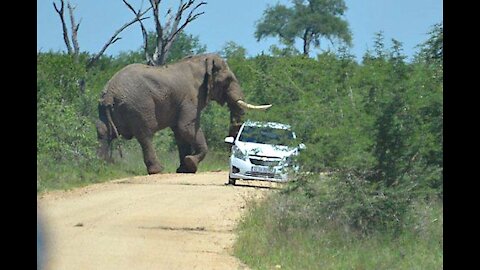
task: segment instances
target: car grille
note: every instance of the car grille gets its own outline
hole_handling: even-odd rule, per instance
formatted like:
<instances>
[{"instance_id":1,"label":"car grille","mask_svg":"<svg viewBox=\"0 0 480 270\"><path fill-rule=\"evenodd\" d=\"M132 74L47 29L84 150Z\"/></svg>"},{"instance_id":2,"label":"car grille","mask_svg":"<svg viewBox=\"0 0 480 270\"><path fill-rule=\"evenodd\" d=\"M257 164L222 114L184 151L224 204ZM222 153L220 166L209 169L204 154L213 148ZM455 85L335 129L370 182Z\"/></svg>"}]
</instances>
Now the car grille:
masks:
<instances>
[{"instance_id":1,"label":"car grille","mask_svg":"<svg viewBox=\"0 0 480 270\"><path fill-rule=\"evenodd\" d=\"M274 157L267 157L255 156L251 156L250 158L250 162L255 165L264 166L270 166L268 167L274 166L278 166L281 160L280 158Z\"/></svg>"}]
</instances>

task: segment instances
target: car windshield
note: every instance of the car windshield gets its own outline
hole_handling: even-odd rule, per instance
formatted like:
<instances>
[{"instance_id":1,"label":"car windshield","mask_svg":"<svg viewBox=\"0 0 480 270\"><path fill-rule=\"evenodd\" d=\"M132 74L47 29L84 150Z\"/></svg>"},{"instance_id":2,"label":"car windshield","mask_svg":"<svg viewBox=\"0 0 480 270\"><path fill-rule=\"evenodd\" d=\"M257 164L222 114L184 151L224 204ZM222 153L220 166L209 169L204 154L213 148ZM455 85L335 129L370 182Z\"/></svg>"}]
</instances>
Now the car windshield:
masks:
<instances>
[{"instance_id":1,"label":"car windshield","mask_svg":"<svg viewBox=\"0 0 480 270\"><path fill-rule=\"evenodd\" d=\"M281 129L264 126L260 127L261 126L245 126L241 134L240 133L239 141L265 144L278 145L290 146L294 144L294 136L292 131L285 129Z\"/></svg>"}]
</instances>

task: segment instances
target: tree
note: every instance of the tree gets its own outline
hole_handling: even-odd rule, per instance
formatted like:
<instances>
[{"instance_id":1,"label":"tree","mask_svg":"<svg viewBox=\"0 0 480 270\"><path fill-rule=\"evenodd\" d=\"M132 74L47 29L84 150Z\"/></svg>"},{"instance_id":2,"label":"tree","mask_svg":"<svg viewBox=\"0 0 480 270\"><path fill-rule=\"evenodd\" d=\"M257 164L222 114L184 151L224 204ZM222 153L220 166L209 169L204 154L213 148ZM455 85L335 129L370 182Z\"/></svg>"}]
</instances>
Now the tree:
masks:
<instances>
[{"instance_id":1,"label":"tree","mask_svg":"<svg viewBox=\"0 0 480 270\"><path fill-rule=\"evenodd\" d=\"M60 0L60 8L53 2L54 9L55 9L59 16L61 21L64 41L67 48L67 53L74 56L75 61L78 62L80 50L77 37L80 23L76 23L74 15L74 11L76 7L72 6L68 1L67 6L69 10L69 14L71 25L71 42L68 34L68 30L66 25L64 11L64 0ZM138 21L139 22L148 18L149 17L143 17L144 15L150 8L142 12L143 11L139 11L135 13L135 18L130 21L126 23L116 31L104 45L100 51L92 56L87 62L86 65L87 69L92 67L95 63L104 53L109 46L113 44L122 38L117 36L124 30L131 25ZM123 1L127 6L131 7L129 3L124 0ZM71 44L71 43L73 43L73 50Z\"/></svg>"},{"instance_id":2,"label":"tree","mask_svg":"<svg viewBox=\"0 0 480 270\"><path fill-rule=\"evenodd\" d=\"M351 45L351 33L349 29L348 24L342 17L347 8L343 0L292 0L293 6L289 7L279 4L272 7L268 7L264 12L263 17L257 24L255 34L258 41L269 36L280 38L280 42L288 46L293 46L296 38L300 38L303 42L303 54L308 57L311 44L316 48L320 48L320 42L322 38L329 40L332 44L336 41L342 42L349 46Z\"/></svg>"},{"instance_id":3,"label":"tree","mask_svg":"<svg viewBox=\"0 0 480 270\"><path fill-rule=\"evenodd\" d=\"M68 32L65 20L64 9L64 4L65 4L63 0L61 0L61 5L59 9L53 1L53 5L60 18L62 26L63 36L64 41L67 48L67 54L75 56L76 61L78 61L79 49L77 35L80 24L75 22L74 13L75 6L74 8L68 1L67 6L69 10L69 14L70 18L72 35L71 38L71 42L68 33ZM75 44L73 50L71 44L71 43Z\"/></svg>"},{"instance_id":4,"label":"tree","mask_svg":"<svg viewBox=\"0 0 480 270\"><path fill-rule=\"evenodd\" d=\"M221 54L224 58L229 59L235 58L238 59L245 59L246 57L246 49L240 45L232 41L229 41L223 46Z\"/></svg>"},{"instance_id":5,"label":"tree","mask_svg":"<svg viewBox=\"0 0 480 270\"><path fill-rule=\"evenodd\" d=\"M415 59L416 62L425 64L434 70L436 79L443 83L443 21L432 26L432 30L430 30L428 40L418 46L420 49L419 53L416 54Z\"/></svg>"},{"instance_id":6,"label":"tree","mask_svg":"<svg viewBox=\"0 0 480 270\"><path fill-rule=\"evenodd\" d=\"M166 63L173 44L187 25L196 19L201 15L205 13L203 12L195 13L198 8L208 3L202 1L194 6L196 0L188 0L185 4L183 0L179 0L179 6L174 16L172 12L171 8L166 11L166 22L162 25L160 18L160 6L161 0L150 0L150 3L155 23L155 36L156 34L153 53L149 47L149 36L145 27L140 20L140 24L144 40L144 51L147 64L156 66L163 65ZM130 10L139 18L140 10L136 11L131 5L127 5ZM182 21L183 13L190 9L190 10L185 20Z\"/></svg>"},{"instance_id":7,"label":"tree","mask_svg":"<svg viewBox=\"0 0 480 270\"><path fill-rule=\"evenodd\" d=\"M183 33L183 31L179 33L177 38L175 42L171 47L167 63L171 63L190 55L205 53L207 50L206 45L201 44L198 36L194 36L190 34ZM143 45L136 50L125 52L120 52L115 59L115 65L124 66L133 63L138 63L145 62L145 56L144 49ZM153 31L148 31L148 44L155 42L156 38L156 33ZM147 53L151 55L154 53L154 48L149 47Z\"/></svg>"},{"instance_id":8,"label":"tree","mask_svg":"<svg viewBox=\"0 0 480 270\"><path fill-rule=\"evenodd\" d=\"M188 34L183 31L180 31L175 41L170 49L170 51L166 60L167 63L176 61L180 59L189 55L193 55L203 53L205 53L207 50L206 46L201 44L198 36L193 36L192 34ZM155 32L150 32L149 38L151 38L151 41L155 40L156 37ZM152 47L151 49L150 54L153 55L154 51Z\"/></svg>"},{"instance_id":9,"label":"tree","mask_svg":"<svg viewBox=\"0 0 480 270\"><path fill-rule=\"evenodd\" d=\"M442 64L443 58L443 22L436 24L432 26L432 30L428 33L430 36L428 40L423 43L419 45L420 51L416 56L418 60L422 60L429 64Z\"/></svg>"}]
</instances>

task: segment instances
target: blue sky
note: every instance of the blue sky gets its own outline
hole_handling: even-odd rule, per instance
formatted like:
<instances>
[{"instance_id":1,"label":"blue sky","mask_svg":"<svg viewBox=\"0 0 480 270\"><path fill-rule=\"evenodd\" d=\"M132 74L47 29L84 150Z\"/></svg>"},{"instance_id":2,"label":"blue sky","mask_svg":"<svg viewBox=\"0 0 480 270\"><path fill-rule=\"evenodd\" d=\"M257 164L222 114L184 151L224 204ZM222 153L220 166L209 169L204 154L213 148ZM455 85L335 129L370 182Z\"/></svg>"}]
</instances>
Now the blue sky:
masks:
<instances>
[{"instance_id":1,"label":"blue sky","mask_svg":"<svg viewBox=\"0 0 480 270\"><path fill-rule=\"evenodd\" d=\"M433 24L443 21L443 0L345 0L348 9L345 15L353 35L353 46L350 51L359 61L367 49L373 49L373 41L375 33L382 31L387 42L387 46L391 45L389 41L393 38L403 43L403 51L410 59L417 50L415 46L423 42L428 38L427 34ZM270 38L257 42L254 36L256 22L260 19L267 6L280 3L289 5L289 0L203 0L209 3L198 10L206 12L187 27L185 32L199 37L200 43L206 45L209 52L220 51L228 41L232 41L246 48L248 56L255 56L263 51L267 53L272 44L280 45L277 39ZM70 0L77 5L75 12L77 21L81 20L78 38L81 51L98 52L111 35L126 22L133 18L133 14L126 7L121 0ZM37 51L66 51L62 35L60 20L53 7L52 0L37 0ZM142 46L142 37L140 28L137 24L129 27L119 35L123 38L107 49L106 54L115 55L121 51L136 50ZM178 4L177 0L163 0L161 6L164 10L169 7L176 9ZM136 8L140 8L142 1L145 8L149 0L128 0ZM148 29L153 30L153 19L148 19L145 24ZM328 49L326 41L321 49Z\"/></svg>"}]
</instances>

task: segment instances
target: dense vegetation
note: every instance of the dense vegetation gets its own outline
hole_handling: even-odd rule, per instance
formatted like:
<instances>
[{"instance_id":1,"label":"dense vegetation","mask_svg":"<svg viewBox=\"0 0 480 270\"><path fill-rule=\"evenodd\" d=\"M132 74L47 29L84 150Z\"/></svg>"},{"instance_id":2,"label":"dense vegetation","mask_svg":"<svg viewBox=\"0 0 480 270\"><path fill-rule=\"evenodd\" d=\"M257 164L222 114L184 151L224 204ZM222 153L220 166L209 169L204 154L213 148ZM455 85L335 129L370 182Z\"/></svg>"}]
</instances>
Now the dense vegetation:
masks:
<instances>
[{"instance_id":1,"label":"dense vegetation","mask_svg":"<svg viewBox=\"0 0 480 270\"><path fill-rule=\"evenodd\" d=\"M314 60L295 56L287 57L258 56L239 66L237 72L241 78L256 78L243 83L244 87L258 90L249 93L252 98L277 104L268 115L256 115L256 117L291 123L308 147L299 160L305 170L314 174L299 175L296 180L264 202L252 206L239 227L239 238L235 247L235 254L255 269L271 269L276 266L287 269L443 269L443 37L442 24L434 26L429 39L419 46L419 51L412 62L406 62L399 41L392 40L392 46L387 49L381 32L376 35L374 51L366 53L361 64L357 63L344 51L336 54L324 53Z\"/></svg>"},{"instance_id":2,"label":"dense vegetation","mask_svg":"<svg viewBox=\"0 0 480 270\"><path fill-rule=\"evenodd\" d=\"M302 269L317 268L323 265L322 269L336 268L379 269L405 268L442 269L443 232L442 228L443 168L443 29L442 24L434 26L429 39L419 46L417 55L410 63L402 53L401 41L392 40L388 47L381 33L376 34L373 51L367 51L359 64L346 48L335 52L323 52L314 59L285 51L246 57L244 49L229 42L223 53L242 86L248 101L258 104L273 103L273 107L266 112L247 112L245 119L277 121L291 124L299 137L307 146L299 161L306 174L300 175L284 189L270 197L267 202L255 205L240 226L240 237L235 250L238 256L252 266L263 269L281 265L289 270L304 263ZM128 63L141 61L141 52L127 52L114 57L104 57L91 69L85 69L86 54L77 62L63 53L47 52L37 54L37 184L39 191L52 188L63 188L130 175L146 174L139 147L135 141L117 140L116 145L121 145L123 158L116 152L117 163L107 164L96 157L96 139L95 124L99 94L107 80L118 70ZM211 102L203 112L202 123L211 152L199 169L226 169L227 155L223 140L228 131L229 116L227 108ZM166 162L167 172L176 169L176 149L170 130L163 130L154 138L161 160ZM180 49L176 57L180 58L185 52Z\"/></svg>"}]
</instances>

